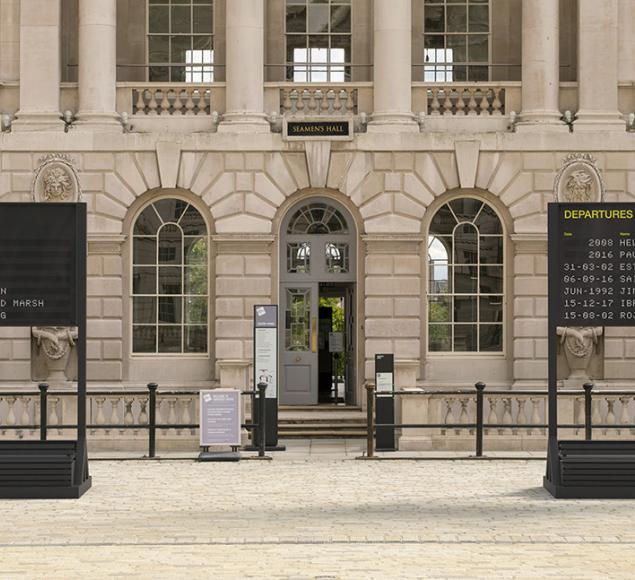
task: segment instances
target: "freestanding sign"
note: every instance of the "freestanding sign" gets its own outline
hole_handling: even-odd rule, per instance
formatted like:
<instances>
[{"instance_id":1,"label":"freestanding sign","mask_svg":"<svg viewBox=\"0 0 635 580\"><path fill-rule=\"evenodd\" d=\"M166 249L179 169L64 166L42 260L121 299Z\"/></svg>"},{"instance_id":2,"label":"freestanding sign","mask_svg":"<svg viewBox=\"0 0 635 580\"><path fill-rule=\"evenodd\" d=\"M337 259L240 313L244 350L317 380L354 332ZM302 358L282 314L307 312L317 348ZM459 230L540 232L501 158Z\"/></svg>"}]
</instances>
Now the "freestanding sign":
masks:
<instances>
[{"instance_id":1,"label":"freestanding sign","mask_svg":"<svg viewBox=\"0 0 635 580\"><path fill-rule=\"evenodd\" d=\"M377 396L376 401L376 419L378 424L385 423L394 424L395 415L394 408L394 354L375 354L375 384ZM395 431L394 427L377 427L376 432L376 449L380 451L395 451Z\"/></svg>"},{"instance_id":2,"label":"freestanding sign","mask_svg":"<svg viewBox=\"0 0 635 580\"><path fill-rule=\"evenodd\" d=\"M86 439L86 205L82 203L2 203L0 207L0 327L59 326L78 326L77 354L78 361L77 441L0 441L0 498L78 498L91 486L91 480L88 473Z\"/></svg>"},{"instance_id":3,"label":"freestanding sign","mask_svg":"<svg viewBox=\"0 0 635 580\"><path fill-rule=\"evenodd\" d=\"M621 497L635 497L635 443L631 441L563 441L558 439L557 378L557 334L559 327L561 334L571 327L635 326L635 204L624 203L580 204L551 203L548 212L549 298L548 312L549 368L549 436L547 470L544 485L556 497L580 498Z\"/></svg>"},{"instance_id":4,"label":"freestanding sign","mask_svg":"<svg viewBox=\"0 0 635 580\"><path fill-rule=\"evenodd\" d=\"M254 305L254 390L261 383L267 384L265 397L266 429L265 443L267 451L284 450L284 446L278 446L278 305ZM258 447L258 435L255 431L252 443ZM256 399L256 409L254 409L254 416L258 416L258 406L261 402Z\"/></svg>"}]
</instances>

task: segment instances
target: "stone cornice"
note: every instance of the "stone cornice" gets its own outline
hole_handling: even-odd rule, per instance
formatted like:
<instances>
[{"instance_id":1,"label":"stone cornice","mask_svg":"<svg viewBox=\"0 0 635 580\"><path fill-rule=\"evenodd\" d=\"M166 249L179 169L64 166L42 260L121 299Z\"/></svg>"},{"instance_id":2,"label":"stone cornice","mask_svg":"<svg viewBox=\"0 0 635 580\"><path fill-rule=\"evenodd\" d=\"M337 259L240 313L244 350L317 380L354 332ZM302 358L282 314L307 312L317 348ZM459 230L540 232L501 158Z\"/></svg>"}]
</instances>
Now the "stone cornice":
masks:
<instances>
[{"instance_id":1,"label":"stone cornice","mask_svg":"<svg viewBox=\"0 0 635 580\"><path fill-rule=\"evenodd\" d=\"M88 254L121 254L121 247L128 237L124 235L88 234L87 238L88 244Z\"/></svg>"},{"instance_id":2,"label":"stone cornice","mask_svg":"<svg viewBox=\"0 0 635 580\"><path fill-rule=\"evenodd\" d=\"M362 240L366 247L366 254L373 254L384 253L389 254L401 253L408 254L419 254L421 245L427 237L423 234L371 234L362 236Z\"/></svg>"},{"instance_id":3,"label":"stone cornice","mask_svg":"<svg viewBox=\"0 0 635 580\"><path fill-rule=\"evenodd\" d=\"M527 253L546 253L548 242L546 234L512 234L510 237L514 245L515 252L516 254Z\"/></svg>"},{"instance_id":4,"label":"stone cornice","mask_svg":"<svg viewBox=\"0 0 635 580\"><path fill-rule=\"evenodd\" d=\"M255 235L235 234L221 234L211 236L212 242L217 254L247 253L250 254L265 254L269 255L271 252L271 247L275 240L274 236L269 234L263 235L253 234Z\"/></svg>"}]
</instances>

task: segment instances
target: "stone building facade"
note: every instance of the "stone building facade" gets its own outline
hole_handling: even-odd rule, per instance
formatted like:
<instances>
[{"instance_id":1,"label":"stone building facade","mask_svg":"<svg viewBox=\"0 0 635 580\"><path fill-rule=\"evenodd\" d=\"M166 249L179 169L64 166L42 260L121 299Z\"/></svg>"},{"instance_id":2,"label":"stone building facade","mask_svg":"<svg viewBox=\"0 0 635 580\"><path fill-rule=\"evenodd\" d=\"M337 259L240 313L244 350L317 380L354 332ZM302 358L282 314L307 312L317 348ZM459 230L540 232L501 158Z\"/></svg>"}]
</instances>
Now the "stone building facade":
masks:
<instances>
[{"instance_id":1,"label":"stone building facade","mask_svg":"<svg viewBox=\"0 0 635 580\"><path fill-rule=\"evenodd\" d=\"M282 350L290 355L279 375L290 387L312 346L317 303L288 290L339 288L347 293L347 403L363 405L365 382L374 380L374 354L395 353L397 388L466 387L481 379L492 388L545 388L547 375L546 204L553 200L635 201L635 139L631 114L635 112L635 4L629 0L467 0L454 4L441 0L330 0L315 14L311 3L270 0L149 1L143 0L0 0L0 201L84 201L88 206L88 374L91 388L123 390L155 381L173 387L247 386L251 382L253 305L264 302L281 305ZM0 334L0 380L4 388L30 388L50 373L39 340L31 329L4 329ZM596 342L588 374L604 385L631 385L635 335L625 329L608 329ZM344 120L355 128L349 139L287 139L289 120ZM327 247L327 274L316 278L289 261L308 258L290 241L303 233L316 237L311 258L317 265L325 235L348 234L346 244ZM303 231L291 229L292 215L314 203L321 213ZM344 229L325 227L325 212L343 217ZM339 263L339 250L348 252L348 271ZM157 249L156 260L144 253L143 246ZM192 44L178 53L179 37ZM563 351L562 379L569 374ZM72 379L72 360L65 373Z\"/></svg>"}]
</instances>

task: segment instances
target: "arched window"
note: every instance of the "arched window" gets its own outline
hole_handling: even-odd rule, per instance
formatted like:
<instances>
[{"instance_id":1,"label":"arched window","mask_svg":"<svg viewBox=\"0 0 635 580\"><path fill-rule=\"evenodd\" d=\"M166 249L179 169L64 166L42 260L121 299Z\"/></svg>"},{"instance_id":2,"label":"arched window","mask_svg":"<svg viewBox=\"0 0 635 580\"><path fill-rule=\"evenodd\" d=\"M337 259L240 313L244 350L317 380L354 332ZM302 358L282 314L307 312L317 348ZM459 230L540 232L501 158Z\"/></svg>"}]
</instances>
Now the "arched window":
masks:
<instances>
[{"instance_id":1,"label":"arched window","mask_svg":"<svg viewBox=\"0 0 635 580\"><path fill-rule=\"evenodd\" d=\"M495 211L483 201L473 198L458 198L439 208L430 225L428 240L428 352L503 352L504 304L504 235L502 223Z\"/></svg>"},{"instance_id":2,"label":"arched window","mask_svg":"<svg viewBox=\"0 0 635 580\"><path fill-rule=\"evenodd\" d=\"M147 206L136 220L133 232L132 293L132 353L156 354L161 353L208 353L208 248L207 227L200 213L191 205L181 199L162 199Z\"/></svg>"}]
</instances>

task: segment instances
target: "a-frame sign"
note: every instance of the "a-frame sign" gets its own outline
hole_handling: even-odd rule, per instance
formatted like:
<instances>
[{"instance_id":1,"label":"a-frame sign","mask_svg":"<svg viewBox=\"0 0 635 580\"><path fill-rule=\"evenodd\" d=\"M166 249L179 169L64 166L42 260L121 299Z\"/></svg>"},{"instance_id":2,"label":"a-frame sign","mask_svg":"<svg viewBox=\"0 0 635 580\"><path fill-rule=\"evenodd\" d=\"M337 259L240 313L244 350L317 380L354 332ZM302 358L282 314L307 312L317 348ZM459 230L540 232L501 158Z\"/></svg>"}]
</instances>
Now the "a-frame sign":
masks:
<instances>
[{"instance_id":1,"label":"a-frame sign","mask_svg":"<svg viewBox=\"0 0 635 580\"><path fill-rule=\"evenodd\" d=\"M543 486L557 498L635 498L635 441L587 441L558 439L557 376L557 328L565 327L635 326L635 203L550 203L548 211L549 303L548 307L549 375L549 431L547 471Z\"/></svg>"},{"instance_id":2,"label":"a-frame sign","mask_svg":"<svg viewBox=\"0 0 635 580\"><path fill-rule=\"evenodd\" d=\"M78 498L92 485L88 470L86 438L86 297L87 221L86 204L79 203L0 203L0 327L20 327L45 326L78 327L77 353L78 361L77 402L77 439L69 441L0 441L0 498Z\"/></svg>"}]
</instances>

